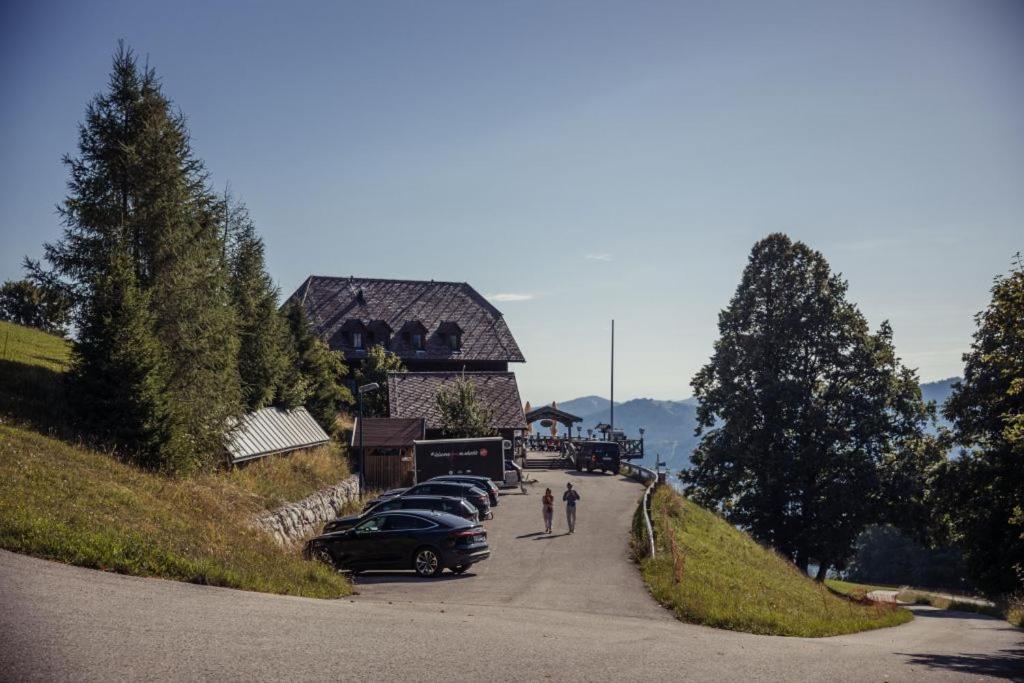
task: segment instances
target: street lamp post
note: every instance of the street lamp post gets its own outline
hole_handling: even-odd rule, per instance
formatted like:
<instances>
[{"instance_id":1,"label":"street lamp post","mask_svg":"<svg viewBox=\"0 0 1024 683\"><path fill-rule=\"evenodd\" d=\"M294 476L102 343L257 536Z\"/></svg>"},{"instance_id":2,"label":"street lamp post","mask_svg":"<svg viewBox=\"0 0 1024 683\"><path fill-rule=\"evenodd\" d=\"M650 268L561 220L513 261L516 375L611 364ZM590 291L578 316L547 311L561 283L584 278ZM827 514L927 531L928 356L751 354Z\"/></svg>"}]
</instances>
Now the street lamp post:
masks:
<instances>
[{"instance_id":1,"label":"street lamp post","mask_svg":"<svg viewBox=\"0 0 1024 683\"><path fill-rule=\"evenodd\" d=\"M360 499L364 495L365 489L365 470L364 453L363 430L363 421L362 400L363 394L372 392L379 389L379 383L371 383L357 387L357 402L358 428L359 434L358 438L359 444L359 493Z\"/></svg>"}]
</instances>

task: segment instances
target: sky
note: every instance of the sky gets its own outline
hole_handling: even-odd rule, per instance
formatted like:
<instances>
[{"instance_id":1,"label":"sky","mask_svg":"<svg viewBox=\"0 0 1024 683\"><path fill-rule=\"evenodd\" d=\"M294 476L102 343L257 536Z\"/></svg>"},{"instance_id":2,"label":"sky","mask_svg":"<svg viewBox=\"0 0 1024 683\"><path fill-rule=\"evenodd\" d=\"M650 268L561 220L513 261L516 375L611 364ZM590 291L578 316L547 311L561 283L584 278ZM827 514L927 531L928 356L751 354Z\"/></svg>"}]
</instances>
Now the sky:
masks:
<instances>
[{"instance_id":1,"label":"sky","mask_svg":"<svg viewBox=\"0 0 1024 683\"><path fill-rule=\"evenodd\" d=\"M85 106L105 85L117 39L123 39L158 71L166 93L188 118L195 153L206 162L213 183L245 201L266 243L269 270L286 297L310 274L467 281L501 309L528 362L515 368L523 398L534 404L608 392L609 320L616 319L616 399L690 397L690 379L712 352L718 313L731 298L753 243L779 230L818 249L849 282L849 295L874 327L889 319L899 355L927 381L957 375L994 276L1007 272L1024 239L1024 4L1015 0L807 2L333 2L136 2L0 2L0 280L21 277L20 260L61 235L55 207L64 197L67 174L60 157L74 151Z\"/></svg>"}]
</instances>

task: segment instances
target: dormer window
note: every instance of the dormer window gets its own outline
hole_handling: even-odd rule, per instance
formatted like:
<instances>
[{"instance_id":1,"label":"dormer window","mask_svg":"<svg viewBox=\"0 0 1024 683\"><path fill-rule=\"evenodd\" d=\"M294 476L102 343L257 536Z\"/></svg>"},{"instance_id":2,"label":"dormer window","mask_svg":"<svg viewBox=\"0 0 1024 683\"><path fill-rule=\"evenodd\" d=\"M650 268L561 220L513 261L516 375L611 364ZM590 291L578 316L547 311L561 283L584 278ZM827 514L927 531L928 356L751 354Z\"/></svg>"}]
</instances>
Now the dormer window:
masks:
<instances>
[{"instance_id":1,"label":"dormer window","mask_svg":"<svg viewBox=\"0 0 1024 683\"><path fill-rule=\"evenodd\" d=\"M343 343L350 348L356 350L365 350L370 333L362 321L356 319L352 319L347 321L342 325L341 330L343 337Z\"/></svg>"},{"instance_id":2,"label":"dormer window","mask_svg":"<svg viewBox=\"0 0 1024 683\"><path fill-rule=\"evenodd\" d=\"M380 344L384 349L391 349L391 336L393 331L389 324L383 320L374 320L369 323L368 328L368 345Z\"/></svg>"},{"instance_id":3,"label":"dormer window","mask_svg":"<svg viewBox=\"0 0 1024 683\"><path fill-rule=\"evenodd\" d=\"M421 322L415 320L406 322L403 328L402 337L409 349L418 353L424 351L426 347L427 337L427 331Z\"/></svg>"},{"instance_id":4,"label":"dormer window","mask_svg":"<svg viewBox=\"0 0 1024 683\"><path fill-rule=\"evenodd\" d=\"M438 334L442 339L444 344L451 353L460 352L462 345L462 330L455 322L447 321L442 323L438 329Z\"/></svg>"}]
</instances>

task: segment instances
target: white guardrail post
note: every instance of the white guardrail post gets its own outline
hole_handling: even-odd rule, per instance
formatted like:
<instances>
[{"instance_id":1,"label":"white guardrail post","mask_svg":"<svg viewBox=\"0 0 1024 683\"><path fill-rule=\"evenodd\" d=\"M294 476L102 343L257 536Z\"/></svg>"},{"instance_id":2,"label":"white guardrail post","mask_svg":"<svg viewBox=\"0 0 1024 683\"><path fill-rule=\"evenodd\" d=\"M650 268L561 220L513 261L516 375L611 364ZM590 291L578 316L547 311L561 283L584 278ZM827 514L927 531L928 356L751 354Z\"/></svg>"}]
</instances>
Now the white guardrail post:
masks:
<instances>
[{"instance_id":1,"label":"white guardrail post","mask_svg":"<svg viewBox=\"0 0 1024 683\"><path fill-rule=\"evenodd\" d=\"M629 475L637 478L643 481L648 482L642 502L643 516L648 540L650 557L654 559L655 553L655 545L652 525L649 513L651 493L658 482L658 474L654 471L640 465L638 465L628 462L621 463Z\"/></svg>"}]
</instances>

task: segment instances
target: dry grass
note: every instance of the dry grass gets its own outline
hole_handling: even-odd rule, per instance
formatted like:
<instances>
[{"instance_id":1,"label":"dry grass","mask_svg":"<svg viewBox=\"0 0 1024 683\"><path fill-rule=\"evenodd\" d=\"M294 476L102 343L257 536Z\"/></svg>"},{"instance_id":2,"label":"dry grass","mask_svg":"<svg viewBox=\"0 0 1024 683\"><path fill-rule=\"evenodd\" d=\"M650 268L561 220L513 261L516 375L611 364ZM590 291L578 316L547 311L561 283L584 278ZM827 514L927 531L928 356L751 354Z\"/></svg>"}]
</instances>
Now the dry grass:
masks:
<instances>
[{"instance_id":1,"label":"dry grass","mask_svg":"<svg viewBox=\"0 0 1024 683\"><path fill-rule=\"evenodd\" d=\"M226 484L252 494L263 508L267 509L298 500L320 489L335 485L351 475L344 455L336 444L283 455L264 458L229 471L204 475L198 479L212 486Z\"/></svg>"},{"instance_id":2,"label":"dry grass","mask_svg":"<svg viewBox=\"0 0 1024 683\"><path fill-rule=\"evenodd\" d=\"M230 477L209 476L193 479L177 479L142 471L100 452L68 444L20 427L0 425L0 548L99 569L250 590L315 597L337 597L349 594L352 588L343 577L321 565L303 561L296 550L282 550L268 536L249 527L249 521L271 498L233 482Z\"/></svg>"},{"instance_id":3,"label":"dry grass","mask_svg":"<svg viewBox=\"0 0 1024 683\"><path fill-rule=\"evenodd\" d=\"M669 487L662 487L653 495L652 514L658 546L658 557L641 561L643 575L654 597L684 621L751 633L811 637L837 635L904 623L914 618L910 612L895 606L851 599L835 593L807 577L790 562L762 546L712 513L685 499Z\"/></svg>"},{"instance_id":4,"label":"dry grass","mask_svg":"<svg viewBox=\"0 0 1024 683\"><path fill-rule=\"evenodd\" d=\"M282 550L270 538L250 527L250 520L257 512L300 498L349 476L344 458L334 447L266 459L236 470L186 478L172 478L138 469L108 454L46 435L54 432L68 438L62 427L64 401L62 376L69 357L67 342L58 337L7 323L0 323L0 548L98 569L258 591L319 597L336 597L350 594L351 586L342 576L321 565L303 561L296 550Z\"/></svg>"}]
</instances>

